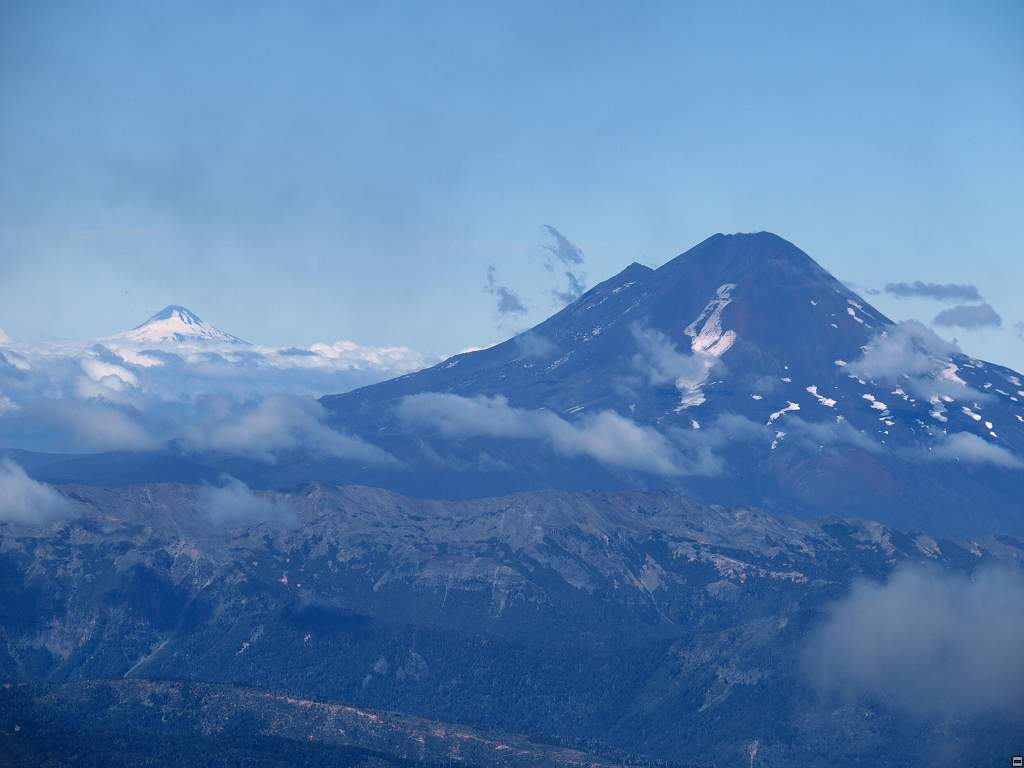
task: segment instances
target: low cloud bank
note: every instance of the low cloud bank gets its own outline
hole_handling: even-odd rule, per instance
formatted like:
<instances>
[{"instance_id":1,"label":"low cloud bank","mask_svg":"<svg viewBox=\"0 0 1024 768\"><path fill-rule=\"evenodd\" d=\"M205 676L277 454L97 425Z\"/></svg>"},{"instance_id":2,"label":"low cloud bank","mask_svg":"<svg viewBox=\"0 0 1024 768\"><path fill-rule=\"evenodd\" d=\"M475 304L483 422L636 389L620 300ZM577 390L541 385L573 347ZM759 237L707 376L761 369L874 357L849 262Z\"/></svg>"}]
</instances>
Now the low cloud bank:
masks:
<instances>
[{"instance_id":1,"label":"low cloud bank","mask_svg":"<svg viewBox=\"0 0 1024 768\"><path fill-rule=\"evenodd\" d=\"M19 465L9 460L0 460L0 522L8 522L38 524L69 516L73 511L73 505L66 497L49 486L31 479Z\"/></svg>"},{"instance_id":2,"label":"low cloud bank","mask_svg":"<svg viewBox=\"0 0 1024 768\"><path fill-rule=\"evenodd\" d=\"M740 415L727 413L698 428L688 429L673 427L663 433L652 427L641 425L610 410L583 415L571 421L547 410L533 410L514 407L502 396L465 397L443 393L423 393L402 398L395 411L407 428L429 428L451 438L487 437L537 441L546 444L559 455L570 457L585 456L606 465L666 477L719 475L727 470L726 462L720 451L732 445L770 439L771 433L765 426Z\"/></svg>"},{"instance_id":3,"label":"low cloud bank","mask_svg":"<svg viewBox=\"0 0 1024 768\"><path fill-rule=\"evenodd\" d=\"M277 395L249 404L238 404L223 398L213 398L203 401L198 422L185 429L181 441L184 446L194 451L217 451L251 458L267 463L275 463L279 454L300 449L321 457L345 459L380 464L396 461L389 454L358 437L334 430L325 423L327 415L320 403L311 398Z\"/></svg>"},{"instance_id":4,"label":"low cloud bank","mask_svg":"<svg viewBox=\"0 0 1024 768\"><path fill-rule=\"evenodd\" d=\"M67 439L74 449L92 451L140 451L157 449L162 444L138 421L142 415L130 406L119 406L94 399L85 401L69 399L59 400L44 399L29 403L25 409L25 415L32 421Z\"/></svg>"},{"instance_id":5,"label":"low cloud bank","mask_svg":"<svg viewBox=\"0 0 1024 768\"><path fill-rule=\"evenodd\" d=\"M268 351L248 346L171 345L159 348L111 347L99 343L89 347L2 347L0 354L0 446L51 452L157 451L173 440L186 449L222 451L270 462L283 452L305 448L317 456L372 462L388 462L388 455L366 442L328 427L324 410L309 392L342 392L355 382L367 383L416 366L400 350L372 349L343 343Z\"/></svg>"},{"instance_id":6,"label":"low cloud bank","mask_svg":"<svg viewBox=\"0 0 1024 768\"><path fill-rule=\"evenodd\" d=\"M1024 709L1024 655L1021 651L1021 639L1024 635L1024 577L1020 572L1001 569L982 570L973 577L945 572L936 567L910 566L897 571L885 584L861 581L831 607L826 622L813 635L804 655L805 668L814 687L825 697L836 696L850 700L877 700L917 716L1019 716Z\"/></svg>"},{"instance_id":7,"label":"low cloud bank","mask_svg":"<svg viewBox=\"0 0 1024 768\"><path fill-rule=\"evenodd\" d=\"M220 525L230 525L261 522L266 522L274 524L291 525L298 521L295 515L288 509L252 492L244 483L230 476L224 476L220 487L207 486L200 489L197 495L197 506L214 523Z\"/></svg>"},{"instance_id":8,"label":"low cloud bank","mask_svg":"<svg viewBox=\"0 0 1024 768\"><path fill-rule=\"evenodd\" d=\"M407 426L432 428L448 437L489 437L534 440L546 443L556 452L565 456L585 456L609 465L656 475L671 476L683 474L684 470L677 462L678 452L668 439L653 428L642 426L611 411L605 411L585 416L572 423L547 410L528 410L510 406L506 398L481 396L470 398L440 393L425 393L404 397L397 406L397 415Z\"/></svg>"}]
</instances>

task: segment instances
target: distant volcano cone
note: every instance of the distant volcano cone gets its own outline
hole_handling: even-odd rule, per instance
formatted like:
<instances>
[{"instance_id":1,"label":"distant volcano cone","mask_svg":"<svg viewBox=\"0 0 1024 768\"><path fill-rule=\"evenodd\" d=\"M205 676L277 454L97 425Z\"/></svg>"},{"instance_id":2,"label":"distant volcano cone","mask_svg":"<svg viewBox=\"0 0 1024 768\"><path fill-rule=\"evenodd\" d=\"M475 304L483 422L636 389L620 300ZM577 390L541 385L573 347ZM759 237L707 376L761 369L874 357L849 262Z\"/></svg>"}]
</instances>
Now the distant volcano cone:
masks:
<instances>
[{"instance_id":1,"label":"distant volcano cone","mask_svg":"<svg viewBox=\"0 0 1024 768\"><path fill-rule=\"evenodd\" d=\"M169 305L140 325L115 337L120 340L141 344L182 343L207 342L229 344L248 344L243 340L204 322L194 313L180 305Z\"/></svg>"}]
</instances>

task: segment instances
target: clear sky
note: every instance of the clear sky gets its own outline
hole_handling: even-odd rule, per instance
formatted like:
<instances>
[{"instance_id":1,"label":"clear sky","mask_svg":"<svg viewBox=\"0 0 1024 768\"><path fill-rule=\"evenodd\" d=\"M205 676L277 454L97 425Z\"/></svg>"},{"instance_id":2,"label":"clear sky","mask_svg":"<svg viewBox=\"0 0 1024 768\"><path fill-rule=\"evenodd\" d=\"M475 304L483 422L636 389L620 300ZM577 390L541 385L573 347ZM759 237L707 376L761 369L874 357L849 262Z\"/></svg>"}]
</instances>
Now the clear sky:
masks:
<instances>
[{"instance_id":1,"label":"clear sky","mask_svg":"<svg viewBox=\"0 0 1024 768\"><path fill-rule=\"evenodd\" d=\"M483 291L488 265L531 309L520 326L549 315L555 276L543 269L544 224L554 226L582 248L590 285L636 260L655 266L715 232L771 230L796 243L842 279L869 288L896 281L973 283L1003 318L1002 329L946 333L980 356L1024 368L1024 343L1013 326L1024 319L1024 2L836 3L256 2L2 2L0 17L0 328L20 339L84 338L119 331L169 303L184 304L218 326L256 342L287 344L348 338L367 344L407 344L428 353L444 353L497 340L494 296ZM871 296L890 315L930 320L945 304Z\"/></svg>"}]
</instances>

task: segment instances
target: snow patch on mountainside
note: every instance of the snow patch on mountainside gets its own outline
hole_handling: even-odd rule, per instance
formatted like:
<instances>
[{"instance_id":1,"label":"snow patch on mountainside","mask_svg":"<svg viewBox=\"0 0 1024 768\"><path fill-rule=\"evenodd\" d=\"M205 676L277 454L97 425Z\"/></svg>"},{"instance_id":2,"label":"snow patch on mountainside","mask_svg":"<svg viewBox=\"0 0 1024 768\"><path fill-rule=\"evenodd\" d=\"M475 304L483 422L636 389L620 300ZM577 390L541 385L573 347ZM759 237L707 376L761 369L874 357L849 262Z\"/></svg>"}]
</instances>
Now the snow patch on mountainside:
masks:
<instances>
[{"instance_id":1,"label":"snow patch on mountainside","mask_svg":"<svg viewBox=\"0 0 1024 768\"><path fill-rule=\"evenodd\" d=\"M703 388L712 370L716 366L718 358L722 357L735 343L737 336L733 330L724 330L722 326L722 313L731 301L731 294L737 285L733 283L727 283L719 286L714 297L705 306L697 317L684 329L684 333L691 338L691 352L702 362L695 373L677 379L676 386L681 394L681 400L675 411L677 412L703 404L706 400Z\"/></svg>"},{"instance_id":2,"label":"snow patch on mountainside","mask_svg":"<svg viewBox=\"0 0 1024 768\"><path fill-rule=\"evenodd\" d=\"M708 354L714 357L720 357L732 347L736 339L735 331L723 330L721 320L722 312L731 302L731 293L737 286L733 283L727 283L718 287L714 298L710 300L695 320L688 325L684 332L692 338L691 348L694 353Z\"/></svg>"}]
</instances>

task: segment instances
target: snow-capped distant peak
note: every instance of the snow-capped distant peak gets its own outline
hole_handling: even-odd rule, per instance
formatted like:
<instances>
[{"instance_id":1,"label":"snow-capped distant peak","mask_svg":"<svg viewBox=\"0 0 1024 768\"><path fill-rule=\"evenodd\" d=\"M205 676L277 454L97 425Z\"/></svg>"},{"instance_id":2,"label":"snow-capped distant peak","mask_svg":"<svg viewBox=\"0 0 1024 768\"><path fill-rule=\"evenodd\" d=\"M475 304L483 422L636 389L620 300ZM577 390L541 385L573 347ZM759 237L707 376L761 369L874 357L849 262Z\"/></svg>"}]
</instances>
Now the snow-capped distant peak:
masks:
<instances>
[{"instance_id":1,"label":"snow-capped distant peak","mask_svg":"<svg viewBox=\"0 0 1024 768\"><path fill-rule=\"evenodd\" d=\"M231 344L248 344L241 339L204 322L194 313L182 306L170 305L154 315L144 323L115 337L120 340L143 344L211 342Z\"/></svg>"}]
</instances>

